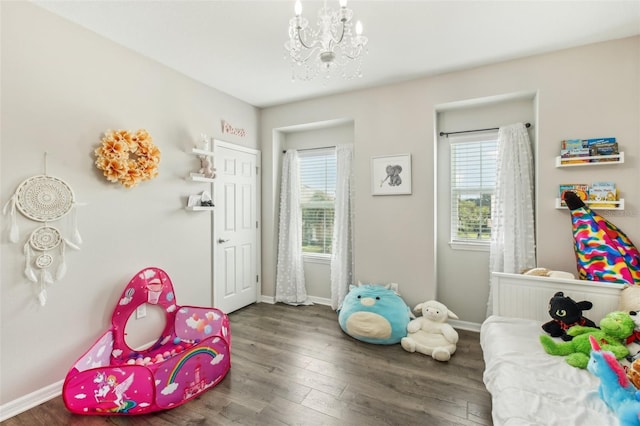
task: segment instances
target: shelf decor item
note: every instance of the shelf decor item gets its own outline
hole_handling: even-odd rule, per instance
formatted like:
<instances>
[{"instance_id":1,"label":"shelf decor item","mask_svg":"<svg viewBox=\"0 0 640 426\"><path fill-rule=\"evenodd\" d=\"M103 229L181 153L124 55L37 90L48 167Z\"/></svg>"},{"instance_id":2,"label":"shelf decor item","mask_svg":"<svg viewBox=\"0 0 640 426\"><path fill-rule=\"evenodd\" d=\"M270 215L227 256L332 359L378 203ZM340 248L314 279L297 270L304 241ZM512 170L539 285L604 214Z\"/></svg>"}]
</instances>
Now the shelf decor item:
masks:
<instances>
[{"instance_id":1,"label":"shelf decor item","mask_svg":"<svg viewBox=\"0 0 640 426\"><path fill-rule=\"evenodd\" d=\"M39 284L38 299L42 306L46 305L47 295L46 287L64 277L67 268L65 258L66 245L77 250L82 241L77 225L75 211L78 204L70 186L63 180L46 174L46 153L45 156L45 174L33 176L25 180L20 184L11 198L4 206L3 214L10 214L10 225L9 240L16 244L20 238L20 233L16 218L16 210L29 219L44 224L31 232L23 247L23 253L25 257L25 265L24 274L29 281ZM60 230L49 223L64 218L68 213L72 214L72 229L70 238L65 238Z\"/></svg>"},{"instance_id":2,"label":"shelf decor item","mask_svg":"<svg viewBox=\"0 0 640 426\"><path fill-rule=\"evenodd\" d=\"M144 129L140 129L135 132L131 132L127 130L108 130L101 141L101 146L94 151L96 157L95 166L102 171L108 181L121 184L127 188L131 188L144 181L157 177L160 158L160 151L153 143L151 135Z\"/></svg>"},{"instance_id":3,"label":"shelf decor item","mask_svg":"<svg viewBox=\"0 0 640 426\"><path fill-rule=\"evenodd\" d=\"M188 196L187 210L195 211L208 210L213 210L215 206L214 206L211 195L208 191L204 191L200 194L196 194Z\"/></svg>"}]
</instances>

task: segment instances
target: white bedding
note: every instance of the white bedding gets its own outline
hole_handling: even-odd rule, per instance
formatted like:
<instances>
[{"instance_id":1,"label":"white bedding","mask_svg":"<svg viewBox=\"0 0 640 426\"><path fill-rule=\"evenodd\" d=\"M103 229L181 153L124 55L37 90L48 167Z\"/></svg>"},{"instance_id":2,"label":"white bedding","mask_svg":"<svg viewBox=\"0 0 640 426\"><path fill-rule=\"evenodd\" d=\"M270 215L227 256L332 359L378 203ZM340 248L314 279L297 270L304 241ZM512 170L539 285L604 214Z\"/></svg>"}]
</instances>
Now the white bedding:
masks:
<instances>
[{"instance_id":1,"label":"white bedding","mask_svg":"<svg viewBox=\"0 0 640 426\"><path fill-rule=\"evenodd\" d=\"M599 397L597 391L599 380L586 370L582 370L568 365L561 356L551 356L544 351L539 341L539 336L544 333L540 322L535 320L491 316L482 324L480 337L485 363L484 382L492 397L492 413L494 426L526 426L530 425L559 426L614 426L618 424L617 419Z\"/></svg>"}]
</instances>

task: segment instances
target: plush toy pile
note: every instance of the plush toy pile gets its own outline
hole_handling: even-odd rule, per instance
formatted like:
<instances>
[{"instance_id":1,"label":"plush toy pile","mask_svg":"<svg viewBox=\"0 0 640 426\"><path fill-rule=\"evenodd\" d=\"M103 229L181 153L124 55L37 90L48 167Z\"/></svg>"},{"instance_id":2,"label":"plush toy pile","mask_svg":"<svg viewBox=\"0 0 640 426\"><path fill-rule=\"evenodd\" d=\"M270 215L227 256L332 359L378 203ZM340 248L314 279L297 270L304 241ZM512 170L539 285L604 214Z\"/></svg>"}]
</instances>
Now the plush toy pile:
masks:
<instances>
[{"instance_id":1,"label":"plush toy pile","mask_svg":"<svg viewBox=\"0 0 640 426\"><path fill-rule=\"evenodd\" d=\"M564 356L567 363L575 367L586 369L588 363L591 350L590 336L592 336L602 343L602 348L614 354L617 359L621 359L627 356L629 352L626 346L626 340L633 332L635 325L628 312L616 311L608 314L600 321L600 328L580 326L581 325L573 326L566 331L568 335L573 336L573 340L562 342L558 342L547 335L540 335L540 341L545 351L551 355Z\"/></svg>"}]
</instances>

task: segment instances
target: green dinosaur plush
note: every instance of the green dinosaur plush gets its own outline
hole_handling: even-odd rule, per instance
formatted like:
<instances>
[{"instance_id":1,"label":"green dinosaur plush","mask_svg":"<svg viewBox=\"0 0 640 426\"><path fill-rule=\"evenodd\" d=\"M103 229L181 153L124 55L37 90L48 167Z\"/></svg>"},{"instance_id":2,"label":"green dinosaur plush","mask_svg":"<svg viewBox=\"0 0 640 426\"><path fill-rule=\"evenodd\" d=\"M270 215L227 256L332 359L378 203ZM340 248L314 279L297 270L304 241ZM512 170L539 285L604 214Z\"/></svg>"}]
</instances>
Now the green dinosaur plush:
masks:
<instances>
[{"instance_id":1,"label":"green dinosaur plush","mask_svg":"<svg viewBox=\"0 0 640 426\"><path fill-rule=\"evenodd\" d=\"M600 321L600 329L592 327L578 326L570 327L566 333L574 337L571 341L559 342L547 335L540 335L540 341L544 349L548 354L560 356L564 356L567 363L572 366L583 369L587 367L590 358L591 346L589 336L594 336L603 350L612 352L618 360L628 355L629 351L625 344L626 338L633 333L635 324L628 312L616 311L608 314Z\"/></svg>"}]
</instances>

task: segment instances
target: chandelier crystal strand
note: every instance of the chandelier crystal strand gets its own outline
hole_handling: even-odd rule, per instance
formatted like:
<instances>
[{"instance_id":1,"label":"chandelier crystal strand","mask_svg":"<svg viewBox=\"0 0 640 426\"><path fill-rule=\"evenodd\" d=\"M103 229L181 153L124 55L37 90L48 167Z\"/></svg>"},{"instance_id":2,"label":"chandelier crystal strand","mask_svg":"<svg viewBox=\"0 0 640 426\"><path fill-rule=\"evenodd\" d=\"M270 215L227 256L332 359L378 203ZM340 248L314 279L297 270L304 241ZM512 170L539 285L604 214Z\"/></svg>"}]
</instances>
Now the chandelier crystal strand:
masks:
<instances>
[{"instance_id":1,"label":"chandelier crystal strand","mask_svg":"<svg viewBox=\"0 0 640 426\"><path fill-rule=\"evenodd\" d=\"M289 22L289 41L285 43L292 69L292 80L299 80L308 81L322 74L326 80L333 74L340 74L344 79L349 79L362 76L361 70L362 58L367 52L366 45L369 39L362 35L362 24L358 21L355 26L355 34L353 30L353 10L346 8L347 0L339 0L339 9L335 11L328 8L325 0L323 7L319 10L316 29L310 28L308 20L302 16L302 6L300 0L296 0L294 9L295 15Z\"/></svg>"}]
</instances>

